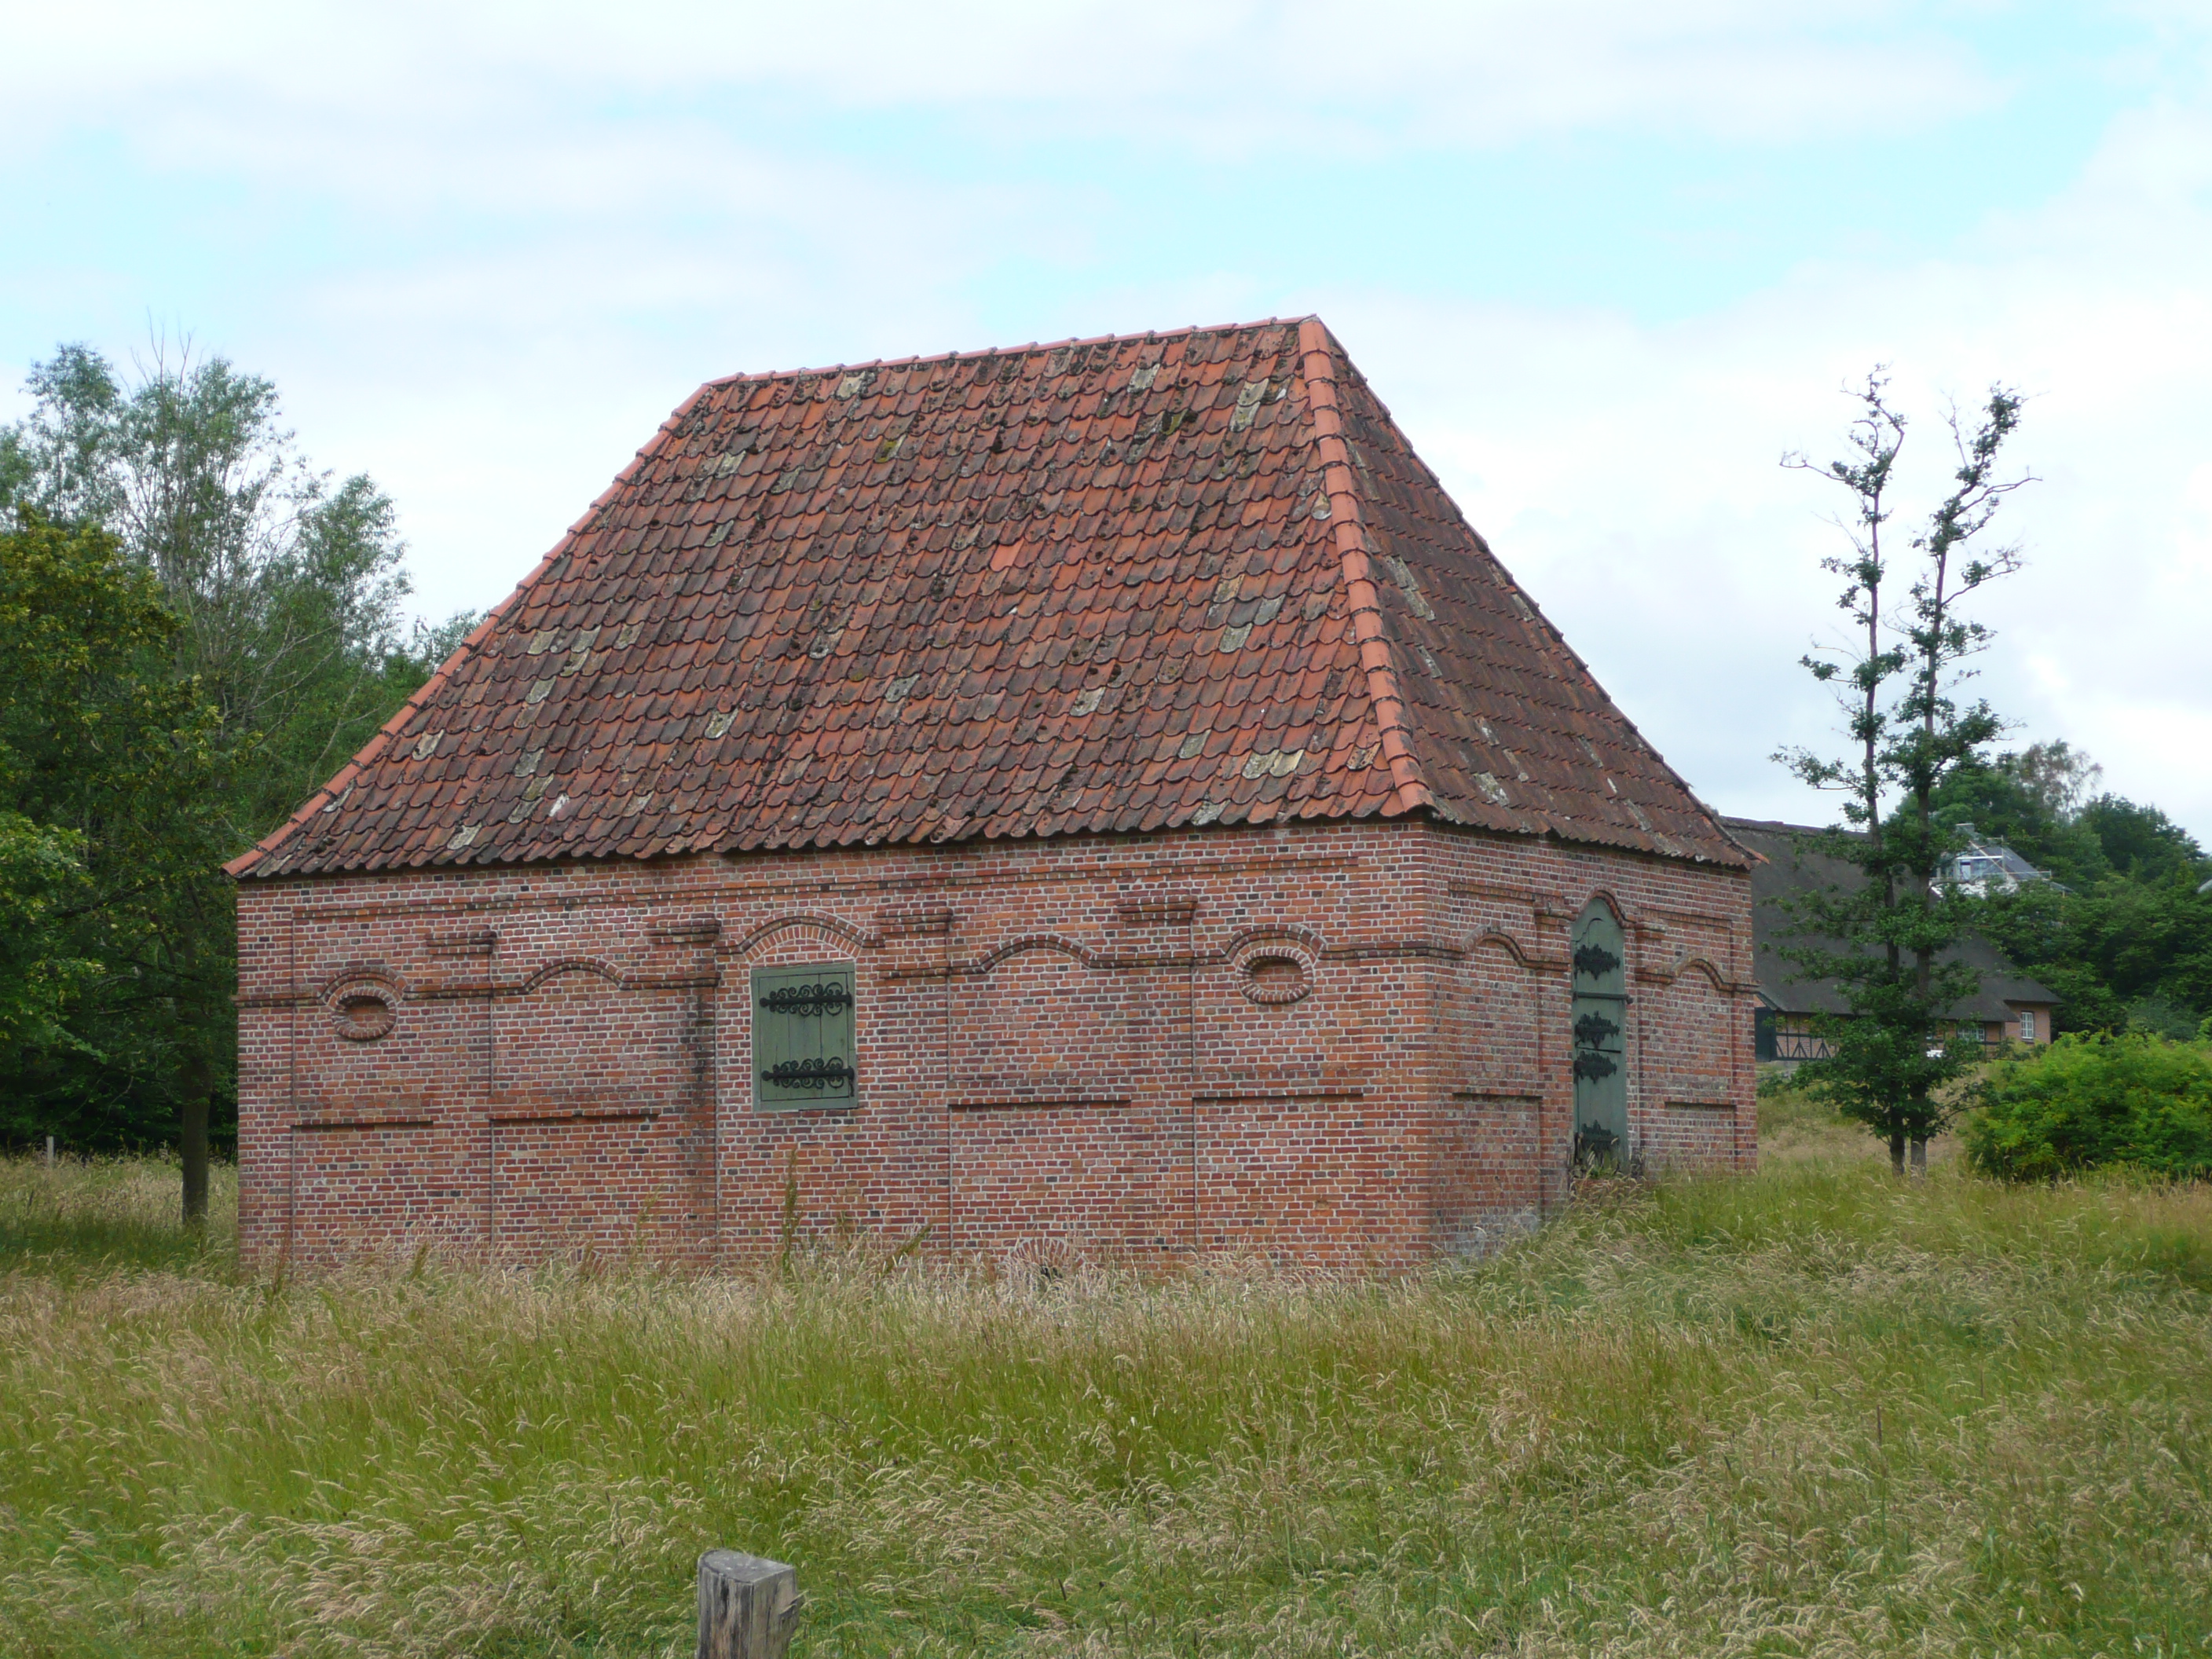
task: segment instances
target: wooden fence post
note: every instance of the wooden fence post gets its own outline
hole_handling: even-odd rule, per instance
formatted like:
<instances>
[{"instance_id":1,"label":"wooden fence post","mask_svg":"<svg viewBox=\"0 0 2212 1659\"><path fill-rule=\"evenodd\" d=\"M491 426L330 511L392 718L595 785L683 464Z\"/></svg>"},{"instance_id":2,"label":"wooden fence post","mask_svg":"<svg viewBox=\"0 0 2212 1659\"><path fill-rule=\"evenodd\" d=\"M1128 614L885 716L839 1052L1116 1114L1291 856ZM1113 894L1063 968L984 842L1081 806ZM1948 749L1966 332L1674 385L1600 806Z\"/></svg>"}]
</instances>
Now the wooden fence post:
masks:
<instances>
[{"instance_id":1,"label":"wooden fence post","mask_svg":"<svg viewBox=\"0 0 2212 1659\"><path fill-rule=\"evenodd\" d=\"M799 1606L795 1570L789 1565L729 1550L709 1550L700 1558L698 1571L699 1631L696 1659L783 1659L798 1618Z\"/></svg>"}]
</instances>

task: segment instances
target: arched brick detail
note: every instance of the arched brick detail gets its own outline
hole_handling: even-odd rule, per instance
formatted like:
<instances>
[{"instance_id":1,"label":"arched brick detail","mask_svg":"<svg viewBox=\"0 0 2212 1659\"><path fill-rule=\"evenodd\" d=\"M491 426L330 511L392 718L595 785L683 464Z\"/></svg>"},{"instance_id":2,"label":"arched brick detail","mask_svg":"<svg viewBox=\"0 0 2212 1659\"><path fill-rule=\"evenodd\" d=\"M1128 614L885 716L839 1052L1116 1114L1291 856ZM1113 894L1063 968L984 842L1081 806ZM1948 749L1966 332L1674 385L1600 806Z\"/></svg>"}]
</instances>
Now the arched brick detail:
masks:
<instances>
[{"instance_id":1,"label":"arched brick detail","mask_svg":"<svg viewBox=\"0 0 2212 1659\"><path fill-rule=\"evenodd\" d=\"M976 975L988 975L1004 961L1023 952L1041 949L1058 951L1074 958L1085 967L1096 969L1104 964L1103 957L1078 942L1056 934L1036 934L1019 937L1000 945L971 963L965 971Z\"/></svg>"},{"instance_id":2,"label":"arched brick detail","mask_svg":"<svg viewBox=\"0 0 2212 1659\"><path fill-rule=\"evenodd\" d=\"M739 960L746 960L777 933L790 930L812 930L836 940L856 952L879 947L880 938L841 918L825 914L800 912L780 915L750 929L732 943L718 948L718 952Z\"/></svg>"},{"instance_id":3,"label":"arched brick detail","mask_svg":"<svg viewBox=\"0 0 2212 1659\"><path fill-rule=\"evenodd\" d=\"M1317 961L1327 954L1327 945L1322 935L1310 928L1279 921L1249 925L1234 933L1224 948L1224 955L1234 961L1249 946L1261 942L1279 941L1294 945Z\"/></svg>"},{"instance_id":4,"label":"arched brick detail","mask_svg":"<svg viewBox=\"0 0 2212 1659\"><path fill-rule=\"evenodd\" d=\"M1734 993L1738 988L1726 974L1708 958L1702 955L1691 955L1675 965L1672 977L1679 978L1693 969L1703 974L1715 991L1725 994Z\"/></svg>"},{"instance_id":5,"label":"arched brick detail","mask_svg":"<svg viewBox=\"0 0 2212 1659\"><path fill-rule=\"evenodd\" d=\"M564 974L582 973L595 975L617 988L626 987L629 981L626 976L604 959L594 957L562 957L545 963L524 978L515 988L517 994L526 995L537 990L548 981Z\"/></svg>"},{"instance_id":6,"label":"arched brick detail","mask_svg":"<svg viewBox=\"0 0 2212 1659\"><path fill-rule=\"evenodd\" d=\"M1571 915L1579 916L1585 914L1590 902L1600 902L1605 903L1626 934L1640 924L1641 917L1622 900L1616 890L1602 886L1589 889L1579 904L1570 902Z\"/></svg>"},{"instance_id":7,"label":"arched brick detail","mask_svg":"<svg viewBox=\"0 0 2212 1659\"><path fill-rule=\"evenodd\" d=\"M1495 927L1479 930L1468 937L1463 948L1465 954L1470 957L1485 946L1496 946L1512 957L1518 965L1532 973L1552 971L1558 964L1540 956L1514 935Z\"/></svg>"}]
</instances>

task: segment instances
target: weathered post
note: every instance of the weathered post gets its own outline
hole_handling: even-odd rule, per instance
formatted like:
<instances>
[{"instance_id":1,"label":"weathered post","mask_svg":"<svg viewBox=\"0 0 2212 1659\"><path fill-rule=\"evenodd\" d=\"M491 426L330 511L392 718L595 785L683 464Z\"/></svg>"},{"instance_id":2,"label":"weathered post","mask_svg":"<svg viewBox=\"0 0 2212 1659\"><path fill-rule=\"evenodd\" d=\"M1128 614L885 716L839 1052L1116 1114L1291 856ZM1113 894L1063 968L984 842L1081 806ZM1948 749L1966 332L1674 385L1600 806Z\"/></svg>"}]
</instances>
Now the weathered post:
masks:
<instances>
[{"instance_id":1,"label":"weathered post","mask_svg":"<svg viewBox=\"0 0 2212 1659\"><path fill-rule=\"evenodd\" d=\"M783 1659L797 1621L799 1604L793 1567L728 1549L706 1552L700 1559L698 1571L699 1631L696 1659Z\"/></svg>"}]
</instances>

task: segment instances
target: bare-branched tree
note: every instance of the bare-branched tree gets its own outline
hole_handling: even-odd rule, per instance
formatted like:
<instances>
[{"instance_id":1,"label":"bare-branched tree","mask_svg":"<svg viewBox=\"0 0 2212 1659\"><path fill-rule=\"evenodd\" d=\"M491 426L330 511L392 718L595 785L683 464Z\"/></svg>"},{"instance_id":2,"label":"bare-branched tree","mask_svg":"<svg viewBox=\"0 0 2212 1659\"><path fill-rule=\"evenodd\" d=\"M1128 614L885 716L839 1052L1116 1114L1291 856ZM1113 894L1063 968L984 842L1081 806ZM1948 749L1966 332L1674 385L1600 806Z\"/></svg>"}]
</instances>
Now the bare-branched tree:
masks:
<instances>
[{"instance_id":1,"label":"bare-branched tree","mask_svg":"<svg viewBox=\"0 0 2212 1659\"><path fill-rule=\"evenodd\" d=\"M1820 1021L1828 1053L1799 1073L1813 1090L1887 1140L1893 1170L1924 1170L1926 1144L1951 1118L1945 1088L1982 1057L1979 1033L1955 1013L1977 988L1976 973L1954 951L1973 921L1972 900L1946 890L1941 876L1960 839L1936 819L1936 793L1960 767L1978 763L2004 724L1985 701L1961 702L1970 659L1987 647L1992 634L1965 608L1982 588L2021 567L2016 546L1988 544L1987 534L2005 497L2031 480L2024 474L1999 477L1999 455L2021 420L2021 398L2009 388L1992 387L1972 428L1954 408L1948 422L1956 455L1952 487L1905 550L1909 578L1900 585L1885 537L1907 422L1888 403L1887 374L1879 368L1855 391L1847 456L1820 466L1793 453L1783 464L1830 477L1850 495L1849 516L1837 520L1850 548L1822 562L1843 583L1837 603L1852 624L1847 643L1805 656L1802 665L1837 693L1850 746L1839 757L1790 749L1776 757L1807 784L1842 793L1844 825L1829 833L1821 849L1856 866L1863 879L1808 894L1798 902L1789 957L1808 975L1836 981L1848 1012Z\"/></svg>"}]
</instances>

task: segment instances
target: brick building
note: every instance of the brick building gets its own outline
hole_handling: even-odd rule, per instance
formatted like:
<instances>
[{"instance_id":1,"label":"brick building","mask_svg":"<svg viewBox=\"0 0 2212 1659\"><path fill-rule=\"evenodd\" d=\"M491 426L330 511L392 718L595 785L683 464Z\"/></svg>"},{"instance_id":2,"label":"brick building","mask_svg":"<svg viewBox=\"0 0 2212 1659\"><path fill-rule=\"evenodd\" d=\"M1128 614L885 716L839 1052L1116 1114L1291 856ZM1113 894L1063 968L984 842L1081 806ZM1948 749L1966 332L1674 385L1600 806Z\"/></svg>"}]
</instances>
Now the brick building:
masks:
<instances>
[{"instance_id":1,"label":"brick building","mask_svg":"<svg viewBox=\"0 0 2212 1659\"><path fill-rule=\"evenodd\" d=\"M961 1255L1045 1247L1154 1262L1224 1252L1395 1267L1533 1224L1561 1200L1575 1154L1743 1164L1752 1158L1749 858L1622 715L1464 521L1323 325L1314 319L710 382L682 405L554 550L356 760L240 861L241 1236L250 1261L445 1245L524 1260L586 1249L734 1261L834 1232Z\"/></svg>"}]
</instances>

